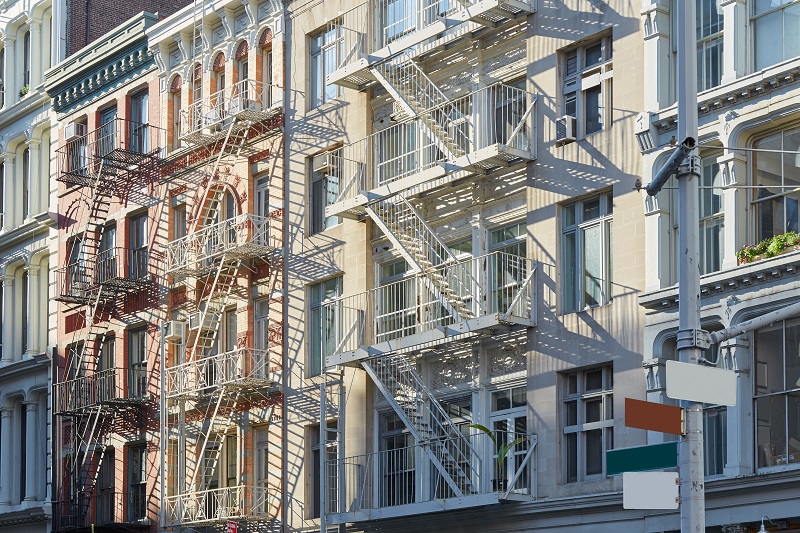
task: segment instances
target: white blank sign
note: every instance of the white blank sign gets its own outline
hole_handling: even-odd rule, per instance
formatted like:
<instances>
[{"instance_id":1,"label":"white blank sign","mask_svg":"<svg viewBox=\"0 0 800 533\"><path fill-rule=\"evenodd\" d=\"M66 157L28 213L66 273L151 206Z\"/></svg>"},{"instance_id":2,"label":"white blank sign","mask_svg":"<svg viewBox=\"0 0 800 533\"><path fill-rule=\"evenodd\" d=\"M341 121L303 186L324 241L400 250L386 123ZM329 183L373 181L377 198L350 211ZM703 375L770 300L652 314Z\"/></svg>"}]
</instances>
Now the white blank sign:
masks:
<instances>
[{"instance_id":1,"label":"white blank sign","mask_svg":"<svg viewBox=\"0 0 800 533\"><path fill-rule=\"evenodd\" d=\"M677 509L679 505L679 478L677 473L673 472L623 472L623 509Z\"/></svg>"},{"instance_id":2,"label":"white blank sign","mask_svg":"<svg viewBox=\"0 0 800 533\"><path fill-rule=\"evenodd\" d=\"M736 395L737 377L734 371L669 360L666 364L666 393L669 398L683 400L731 406L736 405Z\"/></svg>"}]
</instances>

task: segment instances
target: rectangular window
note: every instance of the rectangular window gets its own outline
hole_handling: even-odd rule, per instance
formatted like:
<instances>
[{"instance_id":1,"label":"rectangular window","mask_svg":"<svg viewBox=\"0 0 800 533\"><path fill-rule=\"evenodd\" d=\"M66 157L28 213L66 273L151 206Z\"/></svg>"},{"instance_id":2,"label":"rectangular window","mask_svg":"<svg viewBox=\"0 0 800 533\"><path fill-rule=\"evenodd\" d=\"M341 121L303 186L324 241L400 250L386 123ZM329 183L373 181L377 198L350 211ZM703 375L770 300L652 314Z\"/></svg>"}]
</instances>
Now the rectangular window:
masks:
<instances>
[{"instance_id":1,"label":"rectangular window","mask_svg":"<svg viewBox=\"0 0 800 533\"><path fill-rule=\"evenodd\" d=\"M800 34L797 21L800 17L800 2L793 0L756 0L748 3L752 6L752 13L751 26L754 32L753 40L755 48L754 54L755 70L760 70L773 65L800 55Z\"/></svg>"},{"instance_id":2,"label":"rectangular window","mask_svg":"<svg viewBox=\"0 0 800 533\"><path fill-rule=\"evenodd\" d=\"M529 488L529 465L524 462L530 444L527 438L527 399L525 386L512 388L493 392L491 398L491 428L495 435L496 441L496 447L493 458L493 490L508 491L510 482L520 472L514 486L510 488L515 492L527 492ZM512 446L500 470L498 472L497 453L500 446L513 444L518 439L525 439Z\"/></svg>"},{"instance_id":3,"label":"rectangular window","mask_svg":"<svg viewBox=\"0 0 800 533\"><path fill-rule=\"evenodd\" d=\"M718 476L723 475L724 466L727 460L727 408L719 406L705 408L703 412L704 444L705 476Z\"/></svg>"},{"instance_id":4,"label":"rectangular window","mask_svg":"<svg viewBox=\"0 0 800 533\"><path fill-rule=\"evenodd\" d=\"M107 450L100 467L97 496L97 521L98 525L112 524L116 518L115 513L114 491L115 487L114 482L114 455L113 450Z\"/></svg>"},{"instance_id":5,"label":"rectangular window","mask_svg":"<svg viewBox=\"0 0 800 533\"><path fill-rule=\"evenodd\" d=\"M326 356L333 353L340 337L339 330L340 326L338 314L334 306L323 307L323 304L330 302L341 296L342 277L338 276L314 285L309 288L310 293L309 297L310 305L309 311L310 317L309 322L311 329L308 333L310 339L309 346L309 355L308 376L320 375Z\"/></svg>"},{"instance_id":6,"label":"rectangular window","mask_svg":"<svg viewBox=\"0 0 800 533\"><path fill-rule=\"evenodd\" d=\"M146 445L129 447L128 469L129 469L128 480L128 515L131 522L137 522L147 518L147 495L146 486L147 482Z\"/></svg>"},{"instance_id":7,"label":"rectangular window","mask_svg":"<svg viewBox=\"0 0 800 533\"><path fill-rule=\"evenodd\" d=\"M415 442L413 437L399 417L394 413L388 413L381 416L380 426L381 432L380 440L381 446L381 463L380 467L381 475L380 485L382 488L380 496L380 506L384 507L402 505L416 502L416 489L417 467L414 448Z\"/></svg>"},{"instance_id":8,"label":"rectangular window","mask_svg":"<svg viewBox=\"0 0 800 533\"><path fill-rule=\"evenodd\" d=\"M340 192L340 182L338 169L333 168L325 174L311 171L310 204L310 233L313 234L321 232L334 226L341 222L341 218L337 216L325 217L325 208L337 202Z\"/></svg>"},{"instance_id":9,"label":"rectangular window","mask_svg":"<svg viewBox=\"0 0 800 533\"><path fill-rule=\"evenodd\" d=\"M148 127L148 93L145 89L131 96L130 103L131 122L129 126L129 149L134 152L141 153L145 153L149 151Z\"/></svg>"},{"instance_id":10,"label":"rectangular window","mask_svg":"<svg viewBox=\"0 0 800 533\"><path fill-rule=\"evenodd\" d=\"M129 395L133 398L138 398L143 396L147 391L147 360L146 341L147 331L145 327L141 329L131 330L129 333L129 343L128 347L129 355Z\"/></svg>"},{"instance_id":11,"label":"rectangular window","mask_svg":"<svg viewBox=\"0 0 800 533\"><path fill-rule=\"evenodd\" d=\"M576 117L579 134L585 136L607 129L611 122L611 87L613 71L611 37L607 36L583 44L561 53L562 86L561 97L561 114Z\"/></svg>"},{"instance_id":12,"label":"rectangular window","mask_svg":"<svg viewBox=\"0 0 800 533\"><path fill-rule=\"evenodd\" d=\"M565 460L565 478L568 483L582 481L602 477L605 471L605 452L613 448L613 370L611 365L598 367L565 374L562 381L563 393L563 406L562 422L564 436L562 454Z\"/></svg>"},{"instance_id":13,"label":"rectangular window","mask_svg":"<svg viewBox=\"0 0 800 533\"><path fill-rule=\"evenodd\" d=\"M148 245L147 222L147 212L139 215L133 216L130 220L130 233L129 237L130 251L130 279L140 279L146 277L148 273Z\"/></svg>"},{"instance_id":14,"label":"rectangular window","mask_svg":"<svg viewBox=\"0 0 800 533\"><path fill-rule=\"evenodd\" d=\"M226 481L226 487L235 487L238 483L237 456L238 451L237 446L237 440L236 435L229 435L225 437L225 459Z\"/></svg>"},{"instance_id":15,"label":"rectangular window","mask_svg":"<svg viewBox=\"0 0 800 533\"><path fill-rule=\"evenodd\" d=\"M29 88L31 77L31 34L29 30L24 34L23 41L23 88Z\"/></svg>"},{"instance_id":16,"label":"rectangular window","mask_svg":"<svg viewBox=\"0 0 800 533\"><path fill-rule=\"evenodd\" d=\"M611 287L612 277L611 252L613 199L610 192L598 195L564 205L561 211L562 217L563 289L564 300L563 311L567 313L606 304L611 301Z\"/></svg>"},{"instance_id":17,"label":"rectangular window","mask_svg":"<svg viewBox=\"0 0 800 533\"><path fill-rule=\"evenodd\" d=\"M28 218L30 211L30 185L31 173L30 150L31 149L27 148L23 151L22 158L22 204L21 206L22 210L22 216L23 220Z\"/></svg>"},{"instance_id":18,"label":"rectangular window","mask_svg":"<svg viewBox=\"0 0 800 533\"><path fill-rule=\"evenodd\" d=\"M711 162L706 164L704 160L700 182L700 233L700 270L702 275L720 270L723 256L724 237L723 233L724 225L724 207L722 191L722 172L719 164L708 158Z\"/></svg>"},{"instance_id":19,"label":"rectangular window","mask_svg":"<svg viewBox=\"0 0 800 533\"><path fill-rule=\"evenodd\" d=\"M755 334L755 376L754 401L756 425L755 436L758 468L763 468L800 463L800 319L795 318L777 323L768 327L757 330Z\"/></svg>"},{"instance_id":20,"label":"rectangular window","mask_svg":"<svg viewBox=\"0 0 800 533\"><path fill-rule=\"evenodd\" d=\"M340 96L340 88L336 85L327 85L326 80L327 76L336 70L343 55L342 27L336 22L328 24L326 28L314 34L309 37L309 108L313 109Z\"/></svg>"},{"instance_id":21,"label":"rectangular window","mask_svg":"<svg viewBox=\"0 0 800 533\"><path fill-rule=\"evenodd\" d=\"M696 12L697 22L696 38L697 42L697 71L698 91L703 91L717 86L721 83L723 61L723 31L724 19L720 5L720 0L696 0L697 8Z\"/></svg>"},{"instance_id":22,"label":"rectangular window","mask_svg":"<svg viewBox=\"0 0 800 533\"><path fill-rule=\"evenodd\" d=\"M307 428L306 433L308 438L310 466L308 470L309 474L308 492L306 506L311 512L310 518L319 518L321 514L321 506L320 497L322 468L320 463L322 446L321 445L320 425L314 425ZM329 444L325 446L326 473L336 474L338 470L336 462L338 458L337 445L338 425L336 420L328 420L325 442ZM326 476L327 512L336 512L338 497L338 478L335 474Z\"/></svg>"},{"instance_id":23,"label":"rectangular window","mask_svg":"<svg viewBox=\"0 0 800 533\"><path fill-rule=\"evenodd\" d=\"M752 203L755 217L755 230L756 242L789 232L800 232L800 191L800 178L797 174L797 166L798 156L794 153L767 152L758 150L772 150L794 152L800 147L800 128L777 133L756 142L754 146L755 150L752 155L754 164L753 174L754 184Z\"/></svg>"}]
</instances>

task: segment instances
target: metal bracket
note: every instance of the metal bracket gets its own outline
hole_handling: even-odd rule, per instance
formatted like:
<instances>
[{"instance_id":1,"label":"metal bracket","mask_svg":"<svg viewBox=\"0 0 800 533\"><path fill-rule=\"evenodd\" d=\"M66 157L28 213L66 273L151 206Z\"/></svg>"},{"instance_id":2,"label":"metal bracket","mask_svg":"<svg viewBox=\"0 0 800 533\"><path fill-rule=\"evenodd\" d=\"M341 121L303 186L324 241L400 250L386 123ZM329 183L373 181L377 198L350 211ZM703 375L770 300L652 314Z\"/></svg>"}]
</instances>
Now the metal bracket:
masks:
<instances>
[{"instance_id":1,"label":"metal bracket","mask_svg":"<svg viewBox=\"0 0 800 533\"><path fill-rule=\"evenodd\" d=\"M691 174L697 177L701 177L702 167L701 158L697 155L688 155L682 164L678 168L676 172L676 177L682 175Z\"/></svg>"},{"instance_id":2,"label":"metal bracket","mask_svg":"<svg viewBox=\"0 0 800 533\"><path fill-rule=\"evenodd\" d=\"M700 329L694 329L692 330L679 330L677 337L677 349L679 350L690 348L698 348L702 350L708 349L711 345L711 339L708 331Z\"/></svg>"}]
</instances>

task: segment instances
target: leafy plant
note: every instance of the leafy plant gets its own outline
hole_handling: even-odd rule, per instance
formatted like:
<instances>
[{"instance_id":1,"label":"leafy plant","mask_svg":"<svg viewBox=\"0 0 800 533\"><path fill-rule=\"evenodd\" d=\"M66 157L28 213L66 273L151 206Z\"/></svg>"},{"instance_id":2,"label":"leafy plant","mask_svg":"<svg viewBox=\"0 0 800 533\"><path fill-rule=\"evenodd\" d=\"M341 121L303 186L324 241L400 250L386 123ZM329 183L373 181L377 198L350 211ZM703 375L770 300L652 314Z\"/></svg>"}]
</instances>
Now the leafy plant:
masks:
<instances>
[{"instance_id":1,"label":"leafy plant","mask_svg":"<svg viewBox=\"0 0 800 533\"><path fill-rule=\"evenodd\" d=\"M20 98L24 97L28 93L30 89L29 85L26 85L22 87L19 92L19 96Z\"/></svg>"},{"instance_id":2,"label":"leafy plant","mask_svg":"<svg viewBox=\"0 0 800 533\"><path fill-rule=\"evenodd\" d=\"M800 235L792 231L766 239L755 245L746 245L741 250L737 251L736 256L740 264L749 263L761 256L768 258L778 255L787 249L791 248L800 244Z\"/></svg>"},{"instance_id":3,"label":"leafy plant","mask_svg":"<svg viewBox=\"0 0 800 533\"><path fill-rule=\"evenodd\" d=\"M509 443L498 444L497 440L493 432L484 426L479 424L473 424L468 427L477 429L489 436L492 441L497 452L497 461L498 473L504 472L503 471L504 464L508 454L513 447L526 441L526 437L520 437Z\"/></svg>"}]
</instances>

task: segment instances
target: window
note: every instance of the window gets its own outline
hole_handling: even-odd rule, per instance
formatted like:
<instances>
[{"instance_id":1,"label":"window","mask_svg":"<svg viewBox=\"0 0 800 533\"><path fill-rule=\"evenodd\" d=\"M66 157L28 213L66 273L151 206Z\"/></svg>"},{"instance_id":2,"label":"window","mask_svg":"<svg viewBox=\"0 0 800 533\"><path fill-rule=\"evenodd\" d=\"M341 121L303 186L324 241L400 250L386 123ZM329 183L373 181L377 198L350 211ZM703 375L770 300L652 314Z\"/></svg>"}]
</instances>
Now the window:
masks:
<instances>
[{"instance_id":1,"label":"window","mask_svg":"<svg viewBox=\"0 0 800 533\"><path fill-rule=\"evenodd\" d=\"M29 87L31 78L31 34L29 30L24 34L23 41L23 87Z\"/></svg>"},{"instance_id":2,"label":"window","mask_svg":"<svg viewBox=\"0 0 800 533\"><path fill-rule=\"evenodd\" d=\"M98 248L98 253L96 267L96 278L99 283L105 283L110 280L114 279L117 275L117 271L116 240L116 226L103 227Z\"/></svg>"},{"instance_id":3,"label":"window","mask_svg":"<svg viewBox=\"0 0 800 533\"><path fill-rule=\"evenodd\" d=\"M699 241L700 249L700 269L702 275L720 270L723 256L724 238L723 234L724 222L724 206L722 190L722 174L720 165L711 158L707 158L703 160L702 174L700 180L700 199L699 204L700 216Z\"/></svg>"},{"instance_id":4,"label":"window","mask_svg":"<svg viewBox=\"0 0 800 533\"><path fill-rule=\"evenodd\" d=\"M30 279L28 270L24 270L21 277L21 312L20 316L21 326L21 346L23 354L27 352L29 347L28 342L29 314L29 299L30 289L29 285Z\"/></svg>"},{"instance_id":5,"label":"window","mask_svg":"<svg viewBox=\"0 0 800 533\"><path fill-rule=\"evenodd\" d=\"M133 216L130 220L129 236L130 248L130 279L140 279L145 278L148 274L148 249L147 242L148 238L147 231L147 212L139 215Z\"/></svg>"},{"instance_id":6,"label":"window","mask_svg":"<svg viewBox=\"0 0 800 533\"><path fill-rule=\"evenodd\" d=\"M800 233L800 213L798 209L800 194L797 190L800 185L798 170L800 166L800 157L792 153L780 153L757 151L761 149L796 151L800 148L800 128L777 133L756 142L753 151L754 171L754 183L757 187L753 189L753 212L755 216L755 242L791 231Z\"/></svg>"},{"instance_id":7,"label":"window","mask_svg":"<svg viewBox=\"0 0 800 533\"><path fill-rule=\"evenodd\" d=\"M591 307L607 304L611 299L611 229L613 202L612 193L605 193L564 205L562 209L562 247L564 270L562 274L564 281L564 300L563 311L567 313Z\"/></svg>"},{"instance_id":8,"label":"window","mask_svg":"<svg viewBox=\"0 0 800 533\"><path fill-rule=\"evenodd\" d=\"M307 432L310 454L309 481L307 499L307 507L311 512L310 518L317 518L321 516L320 490L321 486L321 445L320 424L307 427ZM328 512L336 512L338 499L338 465L334 463L326 468L326 472L332 473L326 477L326 488ZM326 452L325 456L326 462L334 462L338 460L338 448L336 444L338 435L338 425L336 420L327 421L325 440L329 445L325 446Z\"/></svg>"},{"instance_id":9,"label":"window","mask_svg":"<svg viewBox=\"0 0 800 533\"><path fill-rule=\"evenodd\" d=\"M263 80L265 95L265 104L268 108L272 106L273 103L272 98L273 72L273 55L272 48L270 47L263 51L262 56L262 63Z\"/></svg>"},{"instance_id":10,"label":"window","mask_svg":"<svg viewBox=\"0 0 800 533\"><path fill-rule=\"evenodd\" d=\"M97 369L98 373L98 394L99 400L104 402L117 399L116 394L115 349L115 339L112 335L104 338L101 343Z\"/></svg>"},{"instance_id":11,"label":"window","mask_svg":"<svg viewBox=\"0 0 800 533\"><path fill-rule=\"evenodd\" d=\"M727 408L723 406L704 407L703 414L704 444L705 476L719 476L724 474L724 467L727 460Z\"/></svg>"},{"instance_id":12,"label":"window","mask_svg":"<svg viewBox=\"0 0 800 533\"><path fill-rule=\"evenodd\" d=\"M311 205L310 222L310 233L312 234L321 232L334 226L341 222L341 218L337 216L325 217L325 207L334 204L338 200L339 194L339 173L337 168L333 168L327 174L311 171L311 182L310 201Z\"/></svg>"},{"instance_id":13,"label":"window","mask_svg":"<svg viewBox=\"0 0 800 533\"><path fill-rule=\"evenodd\" d=\"M147 391L147 362L146 339L147 331L145 327L141 329L131 330L129 333L129 395L133 398L138 398L143 396Z\"/></svg>"},{"instance_id":14,"label":"window","mask_svg":"<svg viewBox=\"0 0 800 533\"><path fill-rule=\"evenodd\" d=\"M517 294L519 288L524 282L528 274L526 255L526 226L523 221L490 231L490 247L493 253L492 268L490 281L493 293L492 300L494 307L491 311L505 313Z\"/></svg>"},{"instance_id":15,"label":"window","mask_svg":"<svg viewBox=\"0 0 800 533\"><path fill-rule=\"evenodd\" d=\"M131 151L139 153L147 153L149 149L148 129L147 125L148 121L148 92L145 90L137 93L132 96L130 102L131 107L130 109L129 146Z\"/></svg>"},{"instance_id":16,"label":"window","mask_svg":"<svg viewBox=\"0 0 800 533\"><path fill-rule=\"evenodd\" d=\"M129 447L128 467L129 471L128 478L128 513L130 522L137 522L147 518L147 496L146 485L147 481L146 462L146 445Z\"/></svg>"},{"instance_id":17,"label":"window","mask_svg":"<svg viewBox=\"0 0 800 533\"><path fill-rule=\"evenodd\" d=\"M173 235L175 240L181 239L187 235L186 204L183 203L173 206Z\"/></svg>"},{"instance_id":18,"label":"window","mask_svg":"<svg viewBox=\"0 0 800 533\"><path fill-rule=\"evenodd\" d=\"M22 206L21 204L22 212L22 216L23 220L27 219L30 212L29 208L30 192L31 164L30 159L30 149L26 148L22 154Z\"/></svg>"},{"instance_id":19,"label":"window","mask_svg":"<svg viewBox=\"0 0 800 533\"><path fill-rule=\"evenodd\" d=\"M269 487L269 467L270 463L269 452L269 426L254 428L253 436L255 453L255 473L256 487L266 493ZM265 498L258 512L265 513L269 511L270 502Z\"/></svg>"},{"instance_id":20,"label":"window","mask_svg":"<svg viewBox=\"0 0 800 533\"><path fill-rule=\"evenodd\" d=\"M2 48L0 51L0 107L5 106L5 63L6 49Z\"/></svg>"},{"instance_id":21,"label":"window","mask_svg":"<svg viewBox=\"0 0 800 533\"><path fill-rule=\"evenodd\" d=\"M340 90L338 86L325 84L327 76L336 70L343 54L342 27L337 23L330 23L327 28L309 36L309 47L310 53L309 68L310 72L309 79L309 108L313 109L340 96Z\"/></svg>"},{"instance_id":22,"label":"window","mask_svg":"<svg viewBox=\"0 0 800 533\"><path fill-rule=\"evenodd\" d=\"M768 327L757 330L755 334L755 376L754 397L756 425L755 434L758 468L762 468L783 465L800 464L800 319L795 318L777 323Z\"/></svg>"},{"instance_id":23,"label":"window","mask_svg":"<svg viewBox=\"0 0 800 533\"><path fill-rule=\"evenodd\" d=\"M113 523L116 517L114 515L114 478L115 470L113 449L105 451L105 456L100 466L97 496L97 524L101 525Z\"/></svg>"},{"instance_id":24,"label":"window","mask_svg":"<svg viewBox=\"0 0 800 533\"><path fill-rule=\"evenodd\" d=\"M339 332L340 325L336 306L323 306L342 295L341 289L342 277L339 276L311 286L309 301L311 302L309 312L311 329L308 333L310 338L309 347L309 358L308 375L313 376L321 373L325 357L334 352L337 342L340 337Z\"/></svg>"},{"instance_id":25,"label":"window","mask_svg":"<svg viewBox=\"0 0 800 533\"><path fill-rule=\"evenodd\" d=\"M563 74L562 79L562 114L576 117L579 131L585 136L606 129L610 124L611 81L613 71L611 59L611 36L600 38L562 53L561 65Z\"/></svg>"},{"instance_id":26,"label":"window","mask_svg":"<svg viewBox=\"0 0 800 533\"><path fill-rule=\"evenodd\" d=\"M380 431L381 461L380 470L382 477L380 481L381 491L380 507L386 507L414 503L416 498L416 460L414 447L415 443L414 439L398 415L392 412L380 416Z\"/></svg>"},{"instance_id":27,"label":"window","mask_svg":"<svg viewBox=\"0 0 800 533\"><path fill-rule=\"evenodd\" d=\"M521 468L522 472L515 485L510 488L516 492L528 490L529 469L528 464L524 463L529 444L527 440L516 444L509 452L503 466L502 471L498 472L497 451L501 445L513 443L517 438L527 438L527 402L525 386L492 392L491 415L491 428L495 435L497 447L494 452L493 490L508 490L508 484Z\"/></svg>"},{"instance_id":28,"label":"window","mask_svg":"<svg viewBox=\"0 0 800 533\"><path fill-rule=\"evenodd\" d=\"M798 18L800 18L800 2L793 0L756 0L749 3L753 6L751 25L754 32L755 54L755 69L760 70L780 62L800 55L800 32L798 32Z\"/></svg>"},{"instance_id":29,"label":"window","mask_svg":"<svg viewBox=\"0 0 800 533\"><path fill-rule=\"evenodd\" d=\"M170 148L175 151L181 147L181 138L183 134L181 129L182 103L182 81L180 76L176 76L173 80L169 98L169 105L171 109L171 114L172 118L171 125L171 143Z\"/></svg>"},{"instance_id":30,"label":"window","mask_svg":"<svg viewBox=\"0 0 800 533\"><path fill-rule=\"evenodd\" d=\"M564 438L562 452L565 459L566 482L576 482L601 477L605 470L605 451L613 449L613 373L611 364L602 367L583 370L566 374L563 381L563 428Z\"/></svg>"},{"instance_id":31,"label":"window","mask_svg":"<svg viewBox=\"0 0 800 533\"><path fill-rule=\"evenodd\" d=\"M721 82L723 63L723 17L720 5L720 0L696 0L697 6L696 14L697 20L697 71L698 91L703 91L718 86Z\"/></svg>"},{"instance_id":32,"label":"window","mask_svg":"<svg viewBox=\"0 0 800 533\"><path fill-rule=\"evenodd\" d=\"M377 315L375 321L376 330L375 335L376 342L385 342L415 333L418 320L418 311L421 304L420 299L426 297L421 295L418 299L417 286L413 281L402 282L403 278L410 269L405 259L384 264L380 266L379 288L376 292ZM431 314L438 315L442 310L431 310ZM439 316L431 316L435 321Z\"/></svg>"},{"instance_id":33,"label":"window","mask_svg":"<svg viewBox=\"0 0 800 533\"><path fill-rule=\"evenodd\" d=\"M225 438L225 471L226 487L235 487L238 483L237 458L237 454L238 452L236 435L227 435Z\"/></svg>"}]
</instances>

